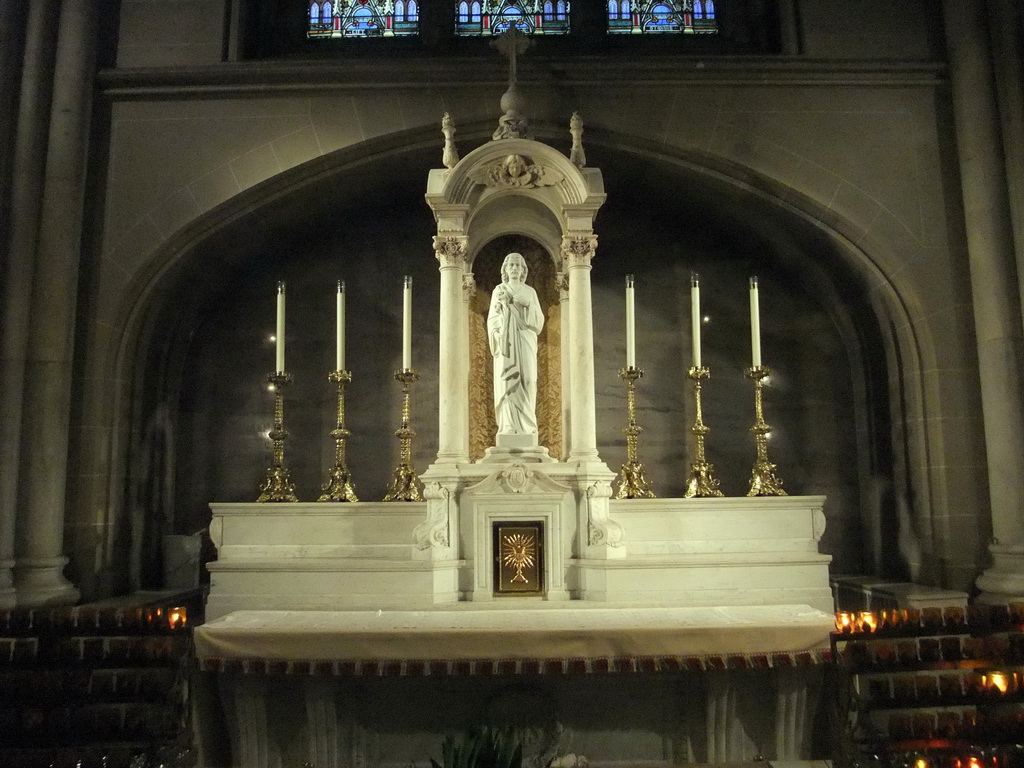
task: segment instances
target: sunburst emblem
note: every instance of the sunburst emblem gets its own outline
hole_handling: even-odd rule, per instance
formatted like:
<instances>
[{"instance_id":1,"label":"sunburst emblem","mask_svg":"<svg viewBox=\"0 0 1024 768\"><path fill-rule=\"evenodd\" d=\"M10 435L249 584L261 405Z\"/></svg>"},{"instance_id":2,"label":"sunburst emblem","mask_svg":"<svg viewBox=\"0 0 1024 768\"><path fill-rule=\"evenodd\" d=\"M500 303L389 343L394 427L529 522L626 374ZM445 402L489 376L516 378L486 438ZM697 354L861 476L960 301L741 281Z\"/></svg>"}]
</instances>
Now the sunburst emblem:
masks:
<instances>
[{"instance_id":1,"label":"sunburst emblem","mask_svg":"<svg viewBox=\"0 0 1024 768\"><path fill-rule=\"evenodd\" d=\"M502 552L502 560L506 567L513 568L516 572L511 582L529 583L528 579L523 575L524 568L535 566L535 539L533 535L523 534L511 534L503 537Z\"/></svg>"}]
</instances>

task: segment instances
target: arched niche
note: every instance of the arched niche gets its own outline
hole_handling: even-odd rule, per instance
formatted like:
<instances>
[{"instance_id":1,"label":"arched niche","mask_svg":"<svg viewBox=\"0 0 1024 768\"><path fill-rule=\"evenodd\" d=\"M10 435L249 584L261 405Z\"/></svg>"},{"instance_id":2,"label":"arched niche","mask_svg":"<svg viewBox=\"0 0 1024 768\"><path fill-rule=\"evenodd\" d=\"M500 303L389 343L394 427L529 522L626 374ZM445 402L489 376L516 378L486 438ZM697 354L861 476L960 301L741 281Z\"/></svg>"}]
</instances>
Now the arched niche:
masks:
<instances>
[{"instance_id":1,"label":"arched niche","mask_svg":"<svg viewBox=\"0 0 1024 768\"><path fill-rule=\"evenodd\" d=\"M425 137L401 137L385 145L345 150L284 173L234 198L171 237L149 256L146 268L123 295L121 308L111 324L112 343L107 359L91 361L95 368L112 371L117 385L82 405L85 411L108 415L109 432L94 431L76 443L75 451L93 453L106 484L92 496L71 499L83 508L105 508L122 521L117 535L104 545L112 567L126 569L124 540L131 537L127 521L140 469L133 464L145 427L161 404L170 404L180 451L189 443L200 444L204 434L183 431L178 405L184 392L200 397L194 342L209 331L211 314L224 301L239 301L238 313L249 311L247 294L235 296L241 275L271 286L281 262L274 256L298 241L307 252L318 223L340 216L347 221L364 209L366 199L406 206L417 228L401 246L423 251L417 258L429 263L430 213L413 202L439 152ZM590 158L601 165L614 193L611 201L656 199L675 202L659 209L659 213L700 209L745 234L769 262L789 265L802 282L793 289L818 298L835 323L851 361L861 494L867 494L877 472L892 494L908 496L924 516L942 489L920 473L933 435L907 429L906 423L921 417L922 348L929 343L909 321L908 307L915 304L912 290L893 282L837 216L741 168L726 167L712 158L642 146L631 137L601 134L588 142ZM242 445L229 436L225 451L212 446L210 476L228 476L244 464L259 479L270 447L255 428ZM606 249L605 219L622 229L620 243L630 242L629 227L645 227L615 207L606 207L596 229L602 239L594 269L615 279L632 268L625 254ZM885 532L868 534L866 522L846 520L859 549L882 548L854 555L869 571L871 561L886 560ZM202 522L200 499L181 501L189 491L178 482L171 505L174 529L188 533ZM386 449L394 423L387 381L382 379L375 397L374 424ZM505 233L498 207L479 206L480 241L469 246L474 255L491 239ZM678 418L678 453L663 458L681 476L688 448L687 419ZM387 450L357 483L373 498L373 469L385 478L393 461ZM421 468L430 457L431 429L420 423L415 463ZM607 371L599 377L599 389L610 400L620 396L620 383ZM223 497L227 488L207 481L208 500L249 500ZM553 224L522 234L551 243ZM357 257L326 244L323 254L342 261ZM621 454L621 443L604 448L614 469ZM430 414L430 392L423 388L418 414ZM865 361L865 346L879 344L885 354ZM614 441L620 425L609 421L600 431ZM417 282L417 298L430 291L428 281ZM594 311L614 316L619 308L601 305ZM329 393L318 395L320 407L330 411ZM600 337L599 353L618 341ZM257 423L261 414L253 410L241 416ZM164 512L144 508L141 513L155 519ZM258 362L252 364L256 382L264 375ZM685 352L680 350L675 371L683 370ZM882 508L874 517L881 526L888 513ZM331 449L325 437L316 456ZM315 483L322 468L307 472Z\"/></svg>"},{"instance_id":2,"label":"arched niche","mask_svg":"<svg viewBox=\"0 0 1024 768\"><path fill-rule=\"evenodd\" d=\"M557 261L540 240L525 233L516 232L498 235L483 244L472 258L473 291L468 299L470 372L469 381L469 448L471 461L479 460L491 444L496 430L493 391L493 372L486 334L486 323L491 293L500 281L500 267L506 253L517 252L523 255L529 269L529 283L536 290L546 321L538 339L538 416L539 442L553 457L562 458L564 454L562 412L562 312Z\"/></svg>"}]
</instances>

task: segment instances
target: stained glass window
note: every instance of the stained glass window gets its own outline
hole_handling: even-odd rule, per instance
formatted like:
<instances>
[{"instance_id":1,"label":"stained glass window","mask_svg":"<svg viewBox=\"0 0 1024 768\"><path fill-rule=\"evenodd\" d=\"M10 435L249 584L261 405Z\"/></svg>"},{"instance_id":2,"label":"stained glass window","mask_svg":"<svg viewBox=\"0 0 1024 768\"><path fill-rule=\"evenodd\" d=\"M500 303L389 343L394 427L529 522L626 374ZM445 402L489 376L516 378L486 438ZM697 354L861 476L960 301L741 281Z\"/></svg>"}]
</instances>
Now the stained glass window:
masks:
<instances>
[{"instance_id":1,"label":"stained glass window","mask_svg":"<svg viewBox=\"0 0 1024 768\"><path fill-rule=\"evenodd\" d=\"M309 0L307 37L313 39L382 37L417 35L419 30L418 5L417 0L332 0Z\"/></svg>"},{"instance_id":2,"label":"stained glass window","mask_svg":"<svg viewBox=\"0 0 1024 768\"><path fill-rule=\"evenodd\" d=\"M505 33L513 24L521 33L537 35L565 35L569 30L570 0L458 0L456 8L456 33L461 36L495 35Z\"/></svg>"},{"instance_id":3,"label":"stained glass window","mask_svg":"<svg viewBox=\"0 0 1024 768\"><path fill-rule=\"evenodd\" d=\"M635 0L631 6L629 0L607 0L608 18L608 32L614 34L706 34L718 32L715 0Z\"/></svg>"}]
</instances>

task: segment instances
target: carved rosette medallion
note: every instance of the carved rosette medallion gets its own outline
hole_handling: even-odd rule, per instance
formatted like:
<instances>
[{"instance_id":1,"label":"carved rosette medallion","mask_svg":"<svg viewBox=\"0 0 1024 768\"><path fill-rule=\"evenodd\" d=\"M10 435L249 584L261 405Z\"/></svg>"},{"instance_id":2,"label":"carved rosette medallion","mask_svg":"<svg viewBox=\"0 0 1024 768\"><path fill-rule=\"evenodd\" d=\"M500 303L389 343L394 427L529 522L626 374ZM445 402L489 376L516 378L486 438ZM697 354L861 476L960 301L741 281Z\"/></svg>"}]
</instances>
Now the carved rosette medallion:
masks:
<instances>
[{"instance_id":1,"label":"carved rosette medallion","mask_svg":"<svg viewBox=\"0 0 1024 768\"><path fill-rule=\"evenodd\" d=\"M589 267L596 251L597 243L597 236L593 234L586 235L564 236L561 249L563 260L563 264L570 268L575 267Z\"/></svg>"},{"instance_id":2,"label":"carved rosette medallion","mask_svg":"<svg viewBox=\"0 0 1024 768\"><path fill-rule=\"evenodd\" d=\"M514 493L524 493L532 477L533 473L520 463L514 463L508 470L501 473L509 488Z\"/></svg>"},{"instance_id":3,"label":"carved rosette medallion","mask_svg":"<svg viewBox=\"0 0 1024 768\"><path fill-rule=\"evenodd\" d=\"M467 238L463 236L439 235L433 237L433 249L442 269L454 267L464 269L466 261Z\"/></svg>"}]
</instances>

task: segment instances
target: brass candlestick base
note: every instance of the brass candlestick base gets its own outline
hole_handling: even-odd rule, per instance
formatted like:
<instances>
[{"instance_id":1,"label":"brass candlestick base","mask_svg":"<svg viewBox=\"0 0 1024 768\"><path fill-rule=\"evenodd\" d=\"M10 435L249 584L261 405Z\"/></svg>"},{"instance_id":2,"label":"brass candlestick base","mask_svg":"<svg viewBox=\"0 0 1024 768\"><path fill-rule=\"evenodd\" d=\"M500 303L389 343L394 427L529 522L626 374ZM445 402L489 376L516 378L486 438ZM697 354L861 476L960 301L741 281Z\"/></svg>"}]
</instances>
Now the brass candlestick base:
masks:
<instances>
[{"instance_id":1,"label":"brass candlestick base","mask_svg":"<svg viewBox=\"0 0 1024 768\"><path fill-rule=\"evenodd\" d=\"M321 502L358 502L346 461L346 442L350 433L345 427L345 387L352 378L351 372L344 370L336 370L329 373L329 380L338 384L338 399L336 428L330 432L336 443L336 463L322 489L322 495L317 499Z\"/></svg>"},{"instance_id":2,"label":"brass candlestick base","mask_svg":"<svg viewBox=\"0 0 1024 768\"><path fill-rule=\"evenodd\" d=\"M284 462L284 444L288 434L283 425L283 390L292 380L292 375L283 371L269 374L268 380L274 387L275 399L274 424L268 435L273 442L273 465L267 469L267 475L256 502L298 502L293 486L290 480L290 474Z\"/></svg>"},{"instance_id":3,"label":"brass candlestick base","mask_svg":"<svg viewBox=\"0 0 1024 768\"><path fill-rule=\"evenodd\" d=\"M694 382L694 388L696 411L695 424L690 430L695 437L695 459L691 464L690 476L684 498L703 497L722 497L723 493L719 489L719 482L713 475L713 465L706 461L704 440L710 429L702 421L701 379L710 377L709 367L691 367L686 375Z\"/></svg>"},{"instance_id":4,"label":"brass candlestick base","mask_svg":"<svg viewBox=\"0 0 1024 768\"><path fill-rule=\"evenodd\" d=\"M645 478L643 465L637 461L637 443L639 434L644 430L635 423L635 382L643 376L643 370L635 367L627 367L620 370L619 376L627 382L627 404L628 418L627 427L622 430L627 435L627 462L621 466L618 481L618 488L615 494L615 499L656 498Z\"/></svg>"},{"instance_id":5,"label":"brass candlestick base","mask_svg":"<svg viewBox=\"0 0 1024 768\"><path fill-rule=\"evenodd\" d=\"M419 479L411 464L411 441L415 433L410 426L410 384L420 377L414 369L404 369L396 372L394 377L403 384L402 426L394 433L400 439L400 464L395 470L393 483L391 489L384 498L384 502L399 501L424 501L419 485Z\"/></svg>"},{"instance_id":6,"label":"brass candlestick base","mask_svg":"<svg viewBox=\"0 0 1024 768\"><path fill-rule=\"evenodd\" d=\"M770 374L770 369L764 365L749 368L745 375L755 382L755 424L749 431L754 434L757 448L757 457L752 472L750 488L747 497L762 496L784 496L789 495L782 489L782 480L775 474L776 466L767 459L767 436L772 429L766 424L763 417L762 394L763 380Z\"/></svg>"}]
</instances>

